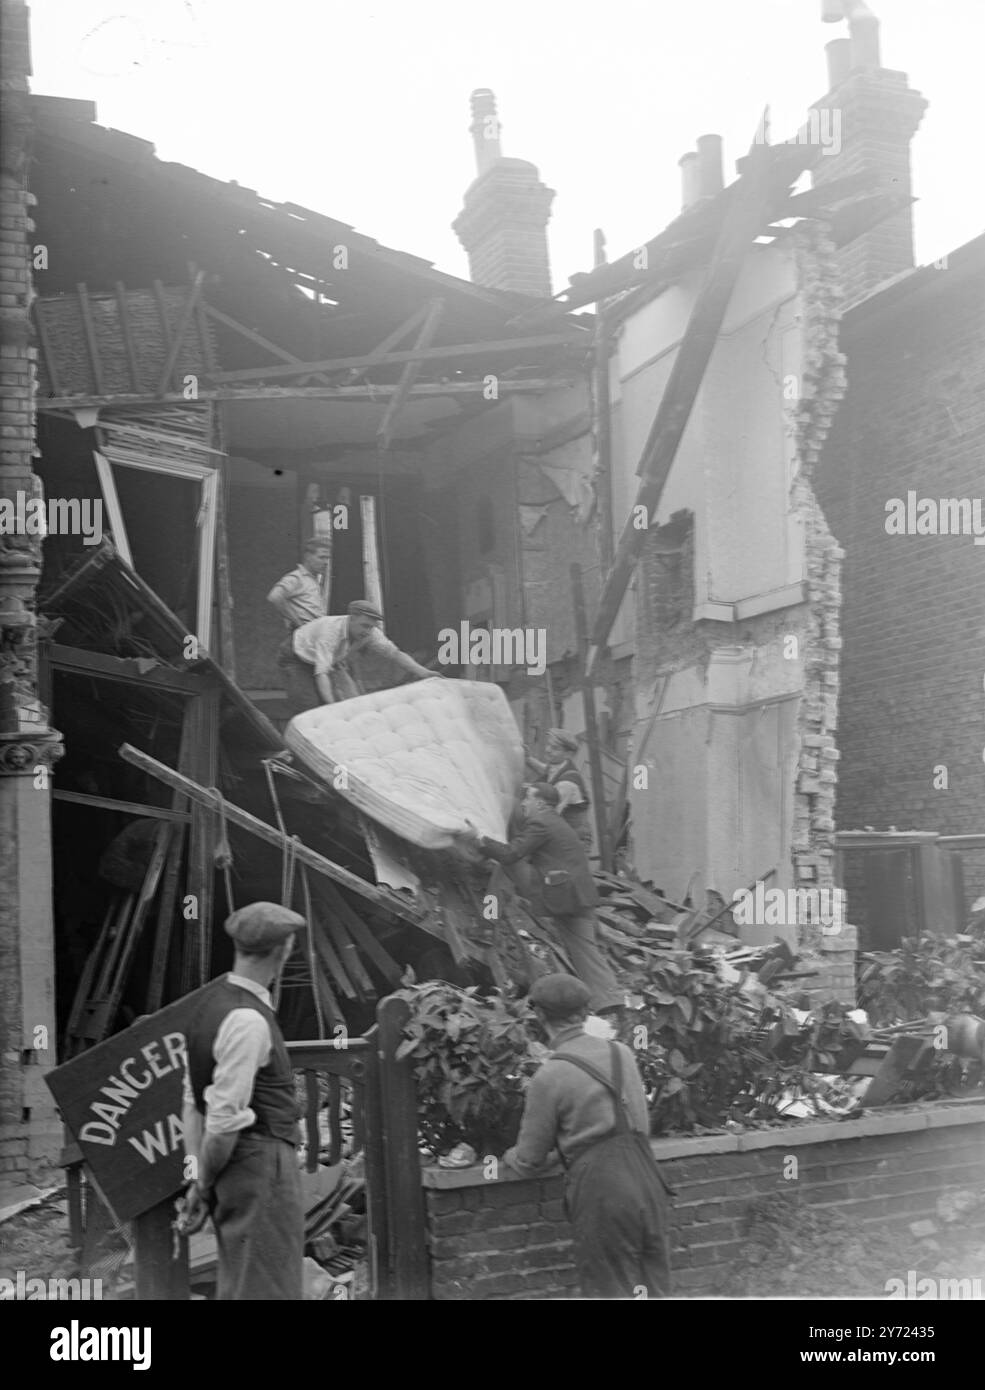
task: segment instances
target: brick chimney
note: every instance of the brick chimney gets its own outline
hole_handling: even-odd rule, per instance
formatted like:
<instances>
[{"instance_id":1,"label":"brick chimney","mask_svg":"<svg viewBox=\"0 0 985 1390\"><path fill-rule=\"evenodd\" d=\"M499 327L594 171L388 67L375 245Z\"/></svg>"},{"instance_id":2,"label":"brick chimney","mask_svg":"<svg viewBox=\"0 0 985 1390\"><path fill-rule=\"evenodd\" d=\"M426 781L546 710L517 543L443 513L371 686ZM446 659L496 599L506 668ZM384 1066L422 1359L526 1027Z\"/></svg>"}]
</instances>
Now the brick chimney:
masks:
<instances>
[{"instance_id":1,"label":"brick chimney","mask_svg":"<svg viewBox=\"0 0 985 1390\"><path fill-rule=\"evenodd\" d=\"M541 297L551 296L550 269L546 230L554 193L541 182L537 168L527 161L505 157L501 154L498 119L494 94L489 89L478 89L471 94L472 123L470 128L475 150L478 176L465 192L463 209L452 225L469 258L470 276L474 283Z\"/></svg>"},{"instance_id":2,"label":"brick chimney","mask_svg":"<svg viewBox=\"0 0 985 1390\"><path fill-rule=\"evenodd\" d=\"M866 171L876 175L879 191L911 197L910 144L928 102L908 84L907 74L881 67L878 20L863 0L823 0L822 18L830 23L848 19L849 35L827 44L829 91L811 109L818 112L818 128L826 132L826 148L813 173L814 187L848 174ZM846 308L869 296L879 286L913 267L913 234L911 206L907 205L846 245L840 253Z\"/></svg>"}]
</instances>

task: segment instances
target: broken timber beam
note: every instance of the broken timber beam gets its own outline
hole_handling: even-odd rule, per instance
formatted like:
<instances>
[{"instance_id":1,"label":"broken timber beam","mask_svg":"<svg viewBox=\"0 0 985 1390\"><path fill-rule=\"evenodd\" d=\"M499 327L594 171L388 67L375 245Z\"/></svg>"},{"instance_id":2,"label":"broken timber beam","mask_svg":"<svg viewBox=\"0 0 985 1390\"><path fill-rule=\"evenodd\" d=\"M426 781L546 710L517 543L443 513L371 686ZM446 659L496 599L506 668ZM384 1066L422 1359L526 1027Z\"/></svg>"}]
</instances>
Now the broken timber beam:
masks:
<instances>
[{"instance_id":1,"label":"broken timber beam","mask_svg":"<svg viewBox=\"0 0 985 1390\"><path fill-rule=\"evenodd\" d=\"M601 867L608 872L612 867L612 842L609 830L599 740L594 688L586 673L582 683L583 705L597 839ZM577 640L580 659L584 670L587 641L587 617L581 568L579 564L573 563L570 568Z\"/></svg>"},{"instance_id":2,"label":"broken timber beam","mask_svg":"<svg viewBox=\"0 0 985 1390\"><path fill-rule=\"evenodd\" d=\"M385 451L390 447L397 418L421 369L421 359L418 357L405 363L397 388L389 401L383 418L376 432L380 447ZM415 352L422 352L430 347L444 311L444 300L437 299L432 302L414 345Z\"/></svg>"},{"instance_id":3,"label":"broken timber beam","mask_svg":"<svg viewBox=\"0 0 985 1390\"><path fill-rule=\"evenodd\" d=\"M416 925L424 914L420 909L388 890L371 884L312 850L294 837L288 836L246 811L128 744L123 744L117 752L122 759L190 798L195 803L219 813L220 806L227 821L282 850L293 847L297 860L333 881L355 892L375 904Z\"/></svg>"},{"instance_id":4,"label":"broken timber beam","mask_svg":"<svg viewBox=\"0 0 985 1390\"><path fill-rule=\"evenodd\" d=\"M757 233L779 177L797 177L791 164L776 165L770 146L753 146L723 221L702 287L698 294L637 468L641 481L636 500L625 523L612 567L607 574L591 639L587 676L591 679L626 592L675 459L750 244ZM635 523L639 512L645 511L647 524L639 528Z\"/></svg>"},{"instance_id":5,"label":"broken timber beam","mask_svg":"<svg viewBox=\"0 0 985 1390\"><path fill-rule=\"evenodd\" d=\"M396 385L375 383L316 387L259 385L241 387L199 388L196 401L278 400L282 399L339 400L374 406L393 396L398 389ZM90 408L172 404L189 404L181 392L169 392L162 396L147 392L133 391L104 394L58 395L38 398L38 409L50 412ZM482 380L472 381L418 382L407 392L410 397L456 398L481 395L488 388ZM498 389L501 394L537 394L574 383L571 375L511 380L504 376L499 377Z\"/></svg>"},{"instance_id":6,"label":"broken timber beam","mask_svg":"<svg viewBox=\"0 0 985 1390\"><path fill-rule=\"evenodd\" d=\"M462 357L526 350L543 347L576 346L582 348L589 346L589 337L566 333L551 333L534 336L450 345L421 349L409 349L380 354L375 353L329 359L290 366L241 369L237 371L215 373L211 379L217 383L299 376L366 366L385 366L413 361L446 361Z\"/></svg>"},{"instance_id":7,"label":"broken timber beam","mask_svg":"<svg viewBox=\"0 0 985 1390\"><path fill-rule=\"evenodd\" d=\"M205 278L205 271L197 270L193 282L182 308L181 315L158 380L157 395L162 396L166 391L194 314Z\"/></svg>"}]
</instances>

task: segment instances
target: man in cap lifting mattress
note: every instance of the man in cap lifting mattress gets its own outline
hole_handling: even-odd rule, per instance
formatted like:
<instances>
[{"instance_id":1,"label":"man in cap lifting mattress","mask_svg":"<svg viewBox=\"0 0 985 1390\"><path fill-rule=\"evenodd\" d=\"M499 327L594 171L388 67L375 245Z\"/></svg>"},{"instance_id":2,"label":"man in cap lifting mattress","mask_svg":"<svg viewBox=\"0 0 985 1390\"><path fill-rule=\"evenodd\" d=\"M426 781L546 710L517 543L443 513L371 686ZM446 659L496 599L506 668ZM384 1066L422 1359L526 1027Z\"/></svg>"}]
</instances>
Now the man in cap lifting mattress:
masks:
<instances>
[{"instance_id":1,"label":"man in cap lifting mattress","mask_svg":"<svg viewBox=\"0 0 985 1390\"><path fill-rule=\"evenodd\" d=\"M420 681L436 674L418 663L382 634L383 614L368 600L356 600L349 604L347 615L325 616L303 624L294 633L293 650L296 661L309 672L310 692L305 703L298 697L292 698L292 715L322 704L336 703L364 693L357 674L350 667L351 658L362 653L384 658L394 670L397 685L401 675Z\"/></svg>"}]
</instances>

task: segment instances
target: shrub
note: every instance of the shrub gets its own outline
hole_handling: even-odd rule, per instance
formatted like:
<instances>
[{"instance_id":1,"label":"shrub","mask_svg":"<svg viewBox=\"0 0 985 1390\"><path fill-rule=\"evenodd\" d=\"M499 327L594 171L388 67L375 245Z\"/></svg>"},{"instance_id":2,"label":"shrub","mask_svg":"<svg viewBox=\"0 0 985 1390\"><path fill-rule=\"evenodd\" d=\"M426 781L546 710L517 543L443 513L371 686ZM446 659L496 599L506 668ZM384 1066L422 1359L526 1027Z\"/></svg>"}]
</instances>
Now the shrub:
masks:
<instances>
[{"instance_id":1,"label":"shrub","mask_svg":"<svg viewBox=\"0 0 985 1390\"><path fill-rule=\"evenodd\" d=\"M507 1001L496 991L479 998L477 987L460 988L439 980L406 986L396 996L407 1001L412 1013L396 1056L412 1059L418 1095L419 1129L423 1141L433 1153L444 1153L461 1141L470 1144L479 1155L499 1155L515 1141L522 1112L524 1084L547 1051L531 1039L524 1022L525 1005Z\"/></svg>"},{"instance_id":2,"label":"shrub","mask_svg":"<svg viewBox=\"0 0 985 1390\"><path fill-rule=\"evenodd\" d=\"M886 1026L923 1018L934 1011L949 1014L968 1013L985 1017L985 944L970 937L924 937L904 939L899 948L890 952L874 952L864 955L859 980L860 1005L867 1010L874 1025Z\"/></svg>"}]
</instances>

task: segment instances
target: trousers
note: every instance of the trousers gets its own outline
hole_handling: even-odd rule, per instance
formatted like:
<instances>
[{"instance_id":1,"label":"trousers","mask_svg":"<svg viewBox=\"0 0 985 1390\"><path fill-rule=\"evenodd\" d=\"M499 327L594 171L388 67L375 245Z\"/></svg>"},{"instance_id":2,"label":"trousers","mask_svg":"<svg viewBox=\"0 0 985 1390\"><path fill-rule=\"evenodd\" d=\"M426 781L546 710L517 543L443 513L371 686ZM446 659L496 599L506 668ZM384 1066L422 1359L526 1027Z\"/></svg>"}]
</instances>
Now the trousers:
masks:
<instances>
[{"instance_id":1,"label":"trousers","mask_svg":"<svg viewBox=\"0 0 985 1390\"><path fill-rule=\"evenodd\" d=\"M301 1301L303 1294L303 1209L300 1177L294 1145L272 1136L250 1132L240 1135L230 1161L216 1179L213 1217L218 1249L218 1274L217 1301Z\"/></svg>"},{"instance_id":2,"label":"trousers","mask_svg":"<svg viewBox=\"0 0 985 1390\"><path fill-rule=\"evenodd\" d=\"M568 952L575 975L592 991L590 1005L593 1010L623 1005L624 996L613 972L606 962L598 942L597 921L594 911L585 908L581 913L553 918L558 927L560 943Z\"/></svg>"},{"instance_id":3,"label":"trousers","mask_svg":"<svg viewBox=\"0 0 985 1390\"><path fill-rule=\"evenodd\" d=\"M649 1142L640 1133L619 1132L591 1146L575 1158L567 1172L565 1199L573 1235L574 1253L582 1293L585 1298L662 1298L670 1295L670 1268L667 1229L667 1198L655 1164L642 1148Z\"/></svg>"},{"instance_id":4,"label":"trousers","mask_svg":"<svg viewBox=\"0 0 985 1390\"><path fill-rule=\"evenodd\" d=\"M315 683L313 666L294 654L292 638L287 638L278 650L277 665L282 673L291 717L310 709L318 707L324 703ZM335 702L355 697L364 692L345 663L340 661L331 671L330 678Z\"/></svg>"}]
</instances>

